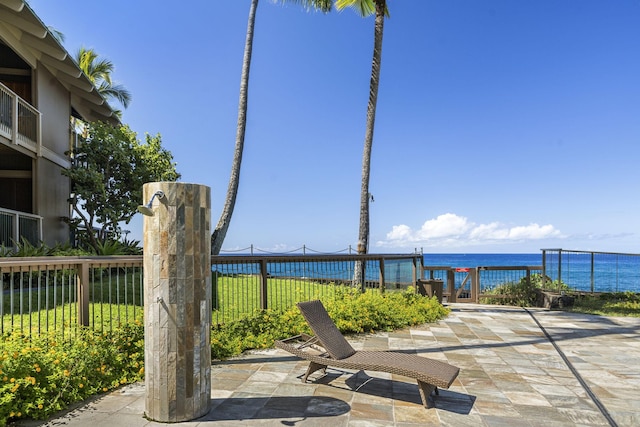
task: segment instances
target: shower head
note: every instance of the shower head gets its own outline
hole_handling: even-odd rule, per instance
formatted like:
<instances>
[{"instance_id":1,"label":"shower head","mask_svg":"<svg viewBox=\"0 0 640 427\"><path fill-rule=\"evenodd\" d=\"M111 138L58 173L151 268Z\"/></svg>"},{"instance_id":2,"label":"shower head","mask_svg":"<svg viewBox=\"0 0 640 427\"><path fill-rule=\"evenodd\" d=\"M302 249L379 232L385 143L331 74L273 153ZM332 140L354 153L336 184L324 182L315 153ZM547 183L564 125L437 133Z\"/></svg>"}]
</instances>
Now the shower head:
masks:
<instances>
[{"instance_id":1,"label":"shower head","mask_svg":"<svg viewBox=\"0 0 640 427\"><path fill-rule=\"evenodd\" d=\"M146 216L154 216L154 212L152 209L152 205L155 198L158 197L159 199L163 199L165 195L164 196L164 192L160 190L155 192L149 202L145 205L139 205L137 209L138 211L139 212Z\"/></svg>"}]
</instances>

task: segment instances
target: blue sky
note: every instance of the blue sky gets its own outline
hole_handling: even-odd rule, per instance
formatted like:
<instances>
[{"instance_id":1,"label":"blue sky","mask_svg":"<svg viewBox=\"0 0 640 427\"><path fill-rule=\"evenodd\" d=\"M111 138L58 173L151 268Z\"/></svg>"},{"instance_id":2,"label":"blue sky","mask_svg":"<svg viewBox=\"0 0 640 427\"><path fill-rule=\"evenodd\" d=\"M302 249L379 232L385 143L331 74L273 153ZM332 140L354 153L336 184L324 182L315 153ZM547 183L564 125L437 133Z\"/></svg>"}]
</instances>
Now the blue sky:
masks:
<instances>
[{"instance_id":1,"label":"blue sky","mask_svg":"<svg viewBox=\"0 0 640 427\"><path fill-rule=\"evenodd\" d=\"M640 0L482 0L388 0L391 17L385 24L382 70L372 156L370 252L481 253L539 252L542 247L640 253L640 178ZM262 0L258 9L249 95L248 123L238 199L223 251L254 247L269 251L287 251L302 247L327 253L357 246L362 153L373 41L373 18L363 19L350 10L325 14L304 11L298 6ZM235 138L240 72L250 0L187 2L170 6L149 0L98 2L75 0L30 0L30 5L45 23L66 34L65 48L74 53L83 44L115 63L114 79L128 88L134 97L122 120L141 135L161 133L164 146L174 154L183 181L209 185L212 192L212 224L217 223L227 188ZM133 238L141 239L142 217L127 226Z\"/></svg>"}]
</instances>

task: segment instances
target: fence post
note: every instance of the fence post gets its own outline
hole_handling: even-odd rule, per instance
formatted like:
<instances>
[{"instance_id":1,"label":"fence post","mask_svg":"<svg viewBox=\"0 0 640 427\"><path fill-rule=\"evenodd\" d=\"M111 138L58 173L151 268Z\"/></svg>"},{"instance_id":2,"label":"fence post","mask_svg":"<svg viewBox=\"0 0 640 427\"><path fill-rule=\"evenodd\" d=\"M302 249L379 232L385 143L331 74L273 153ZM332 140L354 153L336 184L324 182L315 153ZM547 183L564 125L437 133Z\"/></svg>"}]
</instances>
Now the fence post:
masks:
<instances>
[{"instance_id":1,"label":"fence post","mask_svg":"<svg viewBox=\"0 0 640 427\"><path fill-rule=\"evenodd\" d=\"M547 289L547 282L546 263L546 250L543 249L542 252L542 289Z\"/></svg>"},{"instance_id":2,"label":"fence post","mask_svg":"<svg viewBox=\"0 0 640 427\"><path fill-rule=\"evenodd\" d=\"M594 271L595 255L592 251L591 256L591 265L590 278L591 292L593 295L594 291L595 284Z\"/></svg>"},{"instance_id":3,"label":"fence post","mask_svg":"<svg viewBox=\"0 0 640 427\"><path fill-rule=\"evenodd\" d=\"M471 276L471 298L474 303L478 303L479 301L480 288L479 267L469 269Z\"/></svg>"},{"instance_id":4,"label":"fence post","mask_svg":"<svg viewBox=\"0 0 640 427\"><path fill-rule=\"evenodd\" d=\"M13 229L14 233L13 234L14 247L17 251L20 240L19 218L19 217L17 211L13 217Z\"/></svg>"},{"instance_id":5,"label":"fence post","mask_svg":"<svg viewBox=\"0 0 640 427\"><path fill-rule=\"evenodd\" d=\"M385 289L385 271L384 258L380 258L379 263L379 285L381 293L384 293Z\"/></svg>"},{"instance_id":6,"label":"fence post","mask_svg":"<svg viewBox=\"0 0 640 427\"><path fill-rule=\"evenodd\" d=\"M267 286L268 276L267 263L265 259L260 260L260 306L262 310L268 309L268 293Z\"/></svg>"},{"instance_id":7,"label":"fence post","mask_svg":"<svg viewBox=\"0 0 640 427\"><path fill-rule=\"evenodd\" d=\"M11 104L12 112L12 131L11 140L13 144L18 144L18 127L19 123L18 118L18 95L14 95L12 98L12 106Z\"/></svg>"},{"instance_id":8,"label":"fence post","mask_svg":"<svg viewBox=\"0 0 640 427\"><path fill-rule=\"evenodd\" d=\"M558 252L558 282L557 287L558 287L557 291L560 292L560 289L562 281L561 277L562 263L562 249L559 249Z\"/></svg>"},{"instance_id":9,"label":"fence post","mask_svg":"<svg viewBox=\"0 0 640 427\"><path fill-rule=\"evenodd\" d=\"M89 326L89 265L87 261L76 265L77 273L76 277L77 282L78 298L77 305L78 303L78 324L84 326Z\"/></svg>"},{"instance_id":10,"label":"fence post","mask_svg":"<svg viewBox=\"0 0 640 427\"><path fill-rule=\"evenodd\" d=\"M418 280L424 278L423 259L422 257L414 257L412 263L412 285L415 289L417 293L418 291L417 287L418 285ZM418 278L418 271L420 271L420 278ZM420 261L418 264L418 259L420 259ZM419 268L418 266L419 263Z\"/></svg>"},{"instance_id":11,"label":"fence post","mask_svg":"<svg viewBox=\"0 0 640 427\"><path fill-rule=\"evenodd\" d=\"M447 271L447 286L449 290L449 294L450 293L448 302L456 302L457 297L456 293L455 284L455 273L453 269L449 268Z\"/></svg>"}]
</instances>

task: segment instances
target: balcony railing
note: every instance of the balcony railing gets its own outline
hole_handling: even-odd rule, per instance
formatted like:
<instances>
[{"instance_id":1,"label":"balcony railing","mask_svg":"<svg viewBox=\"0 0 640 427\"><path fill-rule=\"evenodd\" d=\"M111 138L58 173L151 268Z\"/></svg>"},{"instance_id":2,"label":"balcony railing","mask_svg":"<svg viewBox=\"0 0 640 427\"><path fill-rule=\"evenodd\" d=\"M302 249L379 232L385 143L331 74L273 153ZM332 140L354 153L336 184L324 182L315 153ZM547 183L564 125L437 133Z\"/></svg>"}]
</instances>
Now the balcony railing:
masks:
<instances>
[{"instance_id":1,"label":"balcony railing","mask_svg":"<svg viewBox=\"0 0 640 427\"><path fill-rule=\"evenodd\" d=\"M41 146L41 116L40 112L0 82L0 136L4 136L14 144L23 146L33 152L40 154Z\"/></svg>"},{"instance_id":2,"label":"balcony railing","mask_svg":"<svg viewBox=\"0 0 640 427\"><path fill-rule=\"evenodd\" d=\"M13 247L18 243L24 239L33 245L37 245L42 239L42 217L37 215L16 211L8 209L0 208L0 246L7 247Z\"/></svg>"}]
</instances>

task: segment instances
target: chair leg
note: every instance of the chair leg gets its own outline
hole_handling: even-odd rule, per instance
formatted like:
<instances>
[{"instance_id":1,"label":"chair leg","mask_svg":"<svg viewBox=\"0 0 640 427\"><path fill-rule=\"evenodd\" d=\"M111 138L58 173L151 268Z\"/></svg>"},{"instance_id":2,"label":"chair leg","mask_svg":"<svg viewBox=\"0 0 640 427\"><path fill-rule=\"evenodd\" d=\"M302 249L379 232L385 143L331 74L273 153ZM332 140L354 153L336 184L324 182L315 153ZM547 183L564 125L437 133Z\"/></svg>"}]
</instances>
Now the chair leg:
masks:
<instances>
[{"instance_id":1,"label":"chair leg","mask_svg":"<svg viewBox=\"0 0 640 427\"><path fill-rule=\"evenodd\" d=\"M437 387L433 385L417 380L422 401L425 408L432 408L433 406L431 396L432 392L439 394Z\"/></svg>"},{"instance_id":2,"label":"chair leg","mask_svg":"<svg viewBox=\"0 0 640 427\"><path fill-rule=\"evenodd\" d=\"M319 364L311 361L306 372L302 380L302 382L306 383L309 375L319 370L323 370L323 372L326 372L326 365Z\"/></svg>"}]
</instances>

